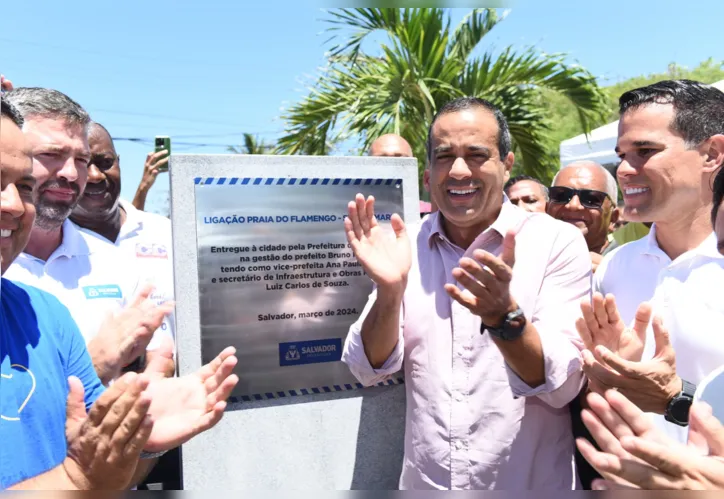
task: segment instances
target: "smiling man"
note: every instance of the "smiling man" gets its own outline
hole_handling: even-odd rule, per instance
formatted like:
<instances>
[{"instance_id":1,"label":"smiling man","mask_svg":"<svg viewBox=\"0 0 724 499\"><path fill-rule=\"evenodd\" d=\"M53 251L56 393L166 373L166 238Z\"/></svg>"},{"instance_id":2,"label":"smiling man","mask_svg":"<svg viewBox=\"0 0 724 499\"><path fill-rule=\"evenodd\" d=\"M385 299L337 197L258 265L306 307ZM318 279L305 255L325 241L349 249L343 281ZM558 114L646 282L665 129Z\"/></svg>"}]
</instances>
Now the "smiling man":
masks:
<instances>
[{"instance_id":1,"label":"smiling man","mask_svg":"<svg viewBox=\"0 0 724 499\"><path fill-rule=\"evenodd\" d=\"M504 186L504 190L511 203L527 211L545 213L547 204L549 197L548 188L535 178L525 175L520 175L510 179Z\"/></svg>"},{"instance_id":2,"label":"smiling man","mask_svg":"<svg viewBox=\"0 0 724 499\"><path fill-rule=\"evenodd\" d=\"M615 178L600 164L590 161L579 161L565 166L557 173L549 190L549 200L547 211L552 217L576 226L583 234L591 254L593 267L595 271L609 242L608 237L619 217L619 211L617 207L618 191Z\"/></svg>"},{"instance_id":3,"label":"smiling man","mask_svg":"<svg viewBox=\"0 0 724 499\"><path fill-rule=\"evenodd\" d=\"M120 198L121 188L121 175L120 158L116 151L110 134L104 126L92 121L89 126L88 141L90 152L87 183L84 192L73 210L70 218L75 224L103 238L117 247L129 259L135 262L135 269L156 287L150 298L160 304L174 299L171 221L159 215L138 210L130 203ZM175 326L173 313L166 318L161 326L161 330L168 333L175 339Z\"/></svg>"},{"instance_id":4,"label":"smiling man","mask_svg":"<svg viewBox=\"0 0 724 499\"><path fill-rule=\"evenodd\" d=\"M143 294L141 281L134 262L111 244L94 234L84 232L68 218L85 190L91 153L88 143L88 125L91 119L82 107L67 96L55 90L42 88L17 88L3 95L24 117L23 129L33 155L33 176L37 183L35 203L37 215L27 246L6 272L6 277L39 288L56 296L69 310L87 342L96 370L104 383L110 382L121 370L143 354L147 346L153 349L171 334L158 329L171 308L158 306Z\"/></svg>"},{"instance_id":5,"label":"smiling man","mask_svg":"<svg viewBox=\"0 0 724 499\"><path fill-rule=\"evenodd\" d=\"M617 173L624 196L624 217L632 222L654 222L647 237L619 247L604 258L594 277L594 290L615 296L615 304L607 299L604 311L603 300L594 296L595 311L583 309L598 339L612 338L598 343L614 352L601 364L602 357L586 357L586 373L600 385L614 386L645 411L659 414L657 425L671 436L685 442L688 410L695 385L724 362L724 341L718 327L724 320L724 295L720 292L724 278L724 259L717 249L717 239L711 224L713 178L724 162L724 93L714 87L689 80L674 80L661 82L627 92L620 97L620 120L616 150L621 160ZM637 308L648 301L663 321L658 327L650 328L641 348L618 348L618 339L624 332L624 325L631 325L647 315ZM583 334L588 334L583 322L579 322ZM613 374L606 366L617 366ZM635 346L640 342L628 340Z\"/></svg>"},{"instance_id":6,"label":"smiling man","mask_svg":"<svg viewBox=\"0 0 724 499\"><path fill-rule=\"evenodd\" d=\"M514 162L508 125L502 113L486 100L466 97L445 104L434 118L428 136L428 165L423 180L439 210L408 230L397 214L391 220L397 238L388 238L374 218L374 199L359 195L349 205L345 228L353 253L377 286L359 320L351 328L344 347L343 360L362 383L373 386L405 367L407 403L405 450L400 486L404 489L571 489L576 487L573 459L573 441L567 405L583 385L578 337L573 327L580 299L589 294L591 269L586 245L579 230L543 214L523 211L504 198L503 188Z\"/></svg>"}]
</instances>

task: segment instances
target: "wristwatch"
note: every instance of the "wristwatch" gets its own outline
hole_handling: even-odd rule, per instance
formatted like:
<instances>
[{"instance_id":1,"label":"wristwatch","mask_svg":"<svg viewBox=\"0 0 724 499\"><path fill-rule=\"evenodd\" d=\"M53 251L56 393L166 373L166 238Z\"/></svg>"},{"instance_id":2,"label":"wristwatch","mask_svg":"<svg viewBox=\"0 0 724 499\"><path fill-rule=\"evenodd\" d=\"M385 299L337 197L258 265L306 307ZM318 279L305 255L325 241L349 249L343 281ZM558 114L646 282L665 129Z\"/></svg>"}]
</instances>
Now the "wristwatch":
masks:
<instances>
[{"instance_id":1,"label":"wristwatch","mask_svg":"<svg viewBox=\"0 0 724 499\"><path fill-rule=\"evenodd\" d=\"M680 426L687 426L689 419L689 411L692 404L694 395L696 390L696 386L688 381L682 379L682 391L669 402L665 411L665 420Z\"/></svg>"},{"instance_id":2,"label":"wristwatch","mask_svg":"<svg viewBox=\"0 0 724 499\"><path fill-rule=\"evenodd\" d=\"M519 307L506 315L501 325L496 327L489 326L481 322L481 327L480 331L482 335L487 330L490 335L501 340L510 341L517 339L521 336L525 328L527 322L523 310Z\"/></svg>"}]
</instances>

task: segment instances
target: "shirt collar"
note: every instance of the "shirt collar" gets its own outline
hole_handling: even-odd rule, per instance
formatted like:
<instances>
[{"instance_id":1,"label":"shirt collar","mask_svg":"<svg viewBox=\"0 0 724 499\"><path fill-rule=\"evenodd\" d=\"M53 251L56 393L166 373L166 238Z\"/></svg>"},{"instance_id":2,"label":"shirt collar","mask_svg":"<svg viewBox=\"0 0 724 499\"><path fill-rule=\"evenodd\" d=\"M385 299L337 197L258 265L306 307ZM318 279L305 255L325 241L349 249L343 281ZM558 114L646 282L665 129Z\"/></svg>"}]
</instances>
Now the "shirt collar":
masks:
<instances>
[{"instance_id":1,"label":"shirt collar","mask_svg":"<svg viewBox=\"0 0 724 499\"><path fill-rule=\"evenodd\" d=\"M700 245L693 249L686 252L677 259L689 256L705 256L713 258L720 258L723 256L718 252L716 235L713 231ZM668 256L660 247L656 238L656 224L654 223L651 227L645 243L644 254L662 257L670 260Z\"/></svg>"},{"instance_id":2,"label":"shirt collar","mask_svg":"<svg viewBox=\"0 0 724 499\"><path fill-rule=\"evenodd\" d=\"M142 228L142 219L140 210L136 209L132 204L122 199L120 201L120 205L126 213L126 219L120 230L117 240L117 242L125 238L134 232Z\"/></svg>"},{"instance_id":3,"label":"shirt collar","mask_svg":"<svg viewBox=\"0 0 724 499\"><path fill-rule=\"evenodd\" d=\"M503 237L510 230L518 231L523 223L529 218L528 213L512 204L506 194L504 194L501 210L498 216L491 226L484 230L474 241L473 245L481 240L490 237L492 231ZM445 232L442 223L442 217L439 210L430 214L429 222L431 225L430 232L428 236L428 243L431 247L434 240L444 240L451 244L455 244L450 241Z\"/></svg>"},{"instance_id":4,"label":"shirt collar","mask_svg":"<svg viewBox=\"0 0 724 499\"><path fill-rule=\"evenodd\" d=\"M48 263L58 258L64 257L71 258L77 256L90 254L90 249L86 241L83 237L78 226L77 226L67 218L62 225L62 237L61 242L45 263ZM27 253L22 254L33 260L43 261Z\"/></svg>"}]
</instances>

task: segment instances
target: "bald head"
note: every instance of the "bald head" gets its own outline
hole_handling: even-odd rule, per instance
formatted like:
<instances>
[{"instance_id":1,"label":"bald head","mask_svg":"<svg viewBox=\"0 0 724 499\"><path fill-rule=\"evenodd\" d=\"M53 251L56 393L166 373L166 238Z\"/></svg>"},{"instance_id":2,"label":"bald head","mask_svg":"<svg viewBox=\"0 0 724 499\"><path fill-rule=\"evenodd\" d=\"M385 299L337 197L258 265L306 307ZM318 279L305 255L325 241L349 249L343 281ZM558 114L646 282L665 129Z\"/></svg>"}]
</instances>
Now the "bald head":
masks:
<instances>
[{"instance_id":1,"label":"bald head","mask_svg":"<svg viewBox=\"0 0 724 499\"><path fill-rule=\"evenodd\" d=\"M394 134L386 134L376 139L372 144L369 151L369 156L384 157L413 157L413 153L410 145L405 139L398 135Z\"/></svg>"},{"instance_id":2,"label":"bald head","mask_svg":"<svg viewBox=\"0 0 724 499\"><path fill-rule=\"evenodd\" d=\"M585 178L589 179L587 188L606 192L614 203L618 200L618 189L616 180L610 172L600 164L593 161L584 160L573 162L563 167L556 175L553 180L552 186L562 185L569 187L576 187L571 184L573 178Z\"/></svg>"}]
</instances>

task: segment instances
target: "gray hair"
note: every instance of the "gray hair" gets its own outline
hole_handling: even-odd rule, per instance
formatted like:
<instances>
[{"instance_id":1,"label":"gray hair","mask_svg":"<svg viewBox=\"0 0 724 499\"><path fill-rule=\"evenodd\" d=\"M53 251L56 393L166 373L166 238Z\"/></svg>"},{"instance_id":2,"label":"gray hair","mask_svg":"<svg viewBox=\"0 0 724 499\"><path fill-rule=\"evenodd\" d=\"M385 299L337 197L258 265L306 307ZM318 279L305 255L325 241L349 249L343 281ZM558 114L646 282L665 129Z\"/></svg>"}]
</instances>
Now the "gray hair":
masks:
<instances>
[{"instance_id":1,"label":"gray hair","mask_svg":"<svg viewBox=\"0 0 724 499\"><path fill-rule=\"evenodd\" d=\"M617 182L613 175L606 168L599 164L591 161L577 161L579 162L574 162L562 167L553 179L551 186L554 186L561 172L566 169L571 168L583 168L590 167L603 172L606 182L605 190L614 206L617 206L618 200L618 189Z\"/></svg>"},{"instance_id":2,"label":"gray hair","mask_svg":"<svg viewBox=\"0 0 724 499\"><path fill-rule=\"evenodd\" d=\"M3 97L18 110L24 120L34 117L38 117L63 120L72 125L78 125L87 128L91 120L89 114L76 102L61 92L52 89L33 87L20 87L6 93Z\"/></svg>"}]
</instances>

